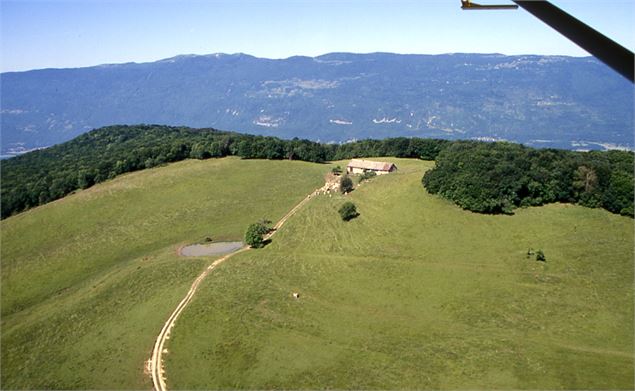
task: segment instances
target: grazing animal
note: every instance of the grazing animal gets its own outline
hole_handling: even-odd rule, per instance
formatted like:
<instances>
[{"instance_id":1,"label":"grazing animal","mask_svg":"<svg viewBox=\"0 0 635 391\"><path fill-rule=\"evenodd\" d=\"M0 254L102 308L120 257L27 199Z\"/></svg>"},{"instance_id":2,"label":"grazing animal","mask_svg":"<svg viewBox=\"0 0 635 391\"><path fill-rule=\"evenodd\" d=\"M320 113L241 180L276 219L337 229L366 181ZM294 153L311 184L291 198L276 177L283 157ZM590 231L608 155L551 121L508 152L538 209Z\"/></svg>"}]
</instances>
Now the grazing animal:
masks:
<instances>
[{"instance_id":1,"label":"grazing animal","mask_svg":"<svg viewBox=\"0 0 635 391\"><path fill-rule=\"evenodd\" d=\"M299 299L300 295L298 292L293 292L292 294L294 299Z\"/></svg>"}]
</instances>

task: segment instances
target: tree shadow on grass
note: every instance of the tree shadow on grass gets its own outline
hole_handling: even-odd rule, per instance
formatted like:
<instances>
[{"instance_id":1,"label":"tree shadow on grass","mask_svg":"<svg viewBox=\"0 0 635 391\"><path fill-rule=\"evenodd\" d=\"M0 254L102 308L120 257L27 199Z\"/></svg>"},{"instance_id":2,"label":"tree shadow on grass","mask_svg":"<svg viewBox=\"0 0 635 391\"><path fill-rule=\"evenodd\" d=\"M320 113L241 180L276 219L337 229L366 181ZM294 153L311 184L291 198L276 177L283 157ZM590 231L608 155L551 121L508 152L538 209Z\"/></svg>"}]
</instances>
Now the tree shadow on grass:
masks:
<instances>
[{"instance_id":1,"label":"tree shadow on grass","mask_svg":"<svg viewBox=\"0 0 635 391\"><path fill-rule=\"evenodd\" d=\"M345 218L342 219L347 222L352 220L353 219L357 218L357 217L361 214L357 212L353 214L349 216L348 216Z\"/></svg>"}]
</instances>

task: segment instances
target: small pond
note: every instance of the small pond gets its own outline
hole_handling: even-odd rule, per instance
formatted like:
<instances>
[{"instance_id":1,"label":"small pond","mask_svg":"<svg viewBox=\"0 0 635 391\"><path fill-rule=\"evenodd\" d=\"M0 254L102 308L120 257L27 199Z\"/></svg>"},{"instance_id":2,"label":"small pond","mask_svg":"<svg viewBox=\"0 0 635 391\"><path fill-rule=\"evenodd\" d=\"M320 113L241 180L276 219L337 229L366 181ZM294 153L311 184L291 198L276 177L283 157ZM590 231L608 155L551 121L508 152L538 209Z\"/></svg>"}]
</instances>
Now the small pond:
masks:
<instances>
[{"instance_id":1,"label":"small pond","mask_svg":"<svg viewBox=\"0 0 635 391\"><path fill-rule=\"evenodd\" d=\"M245 245L241 242L214 242L216 243L202 244L197 244L186 246L180 249L180 254L183 256L200 256L217 255L229 253L233 252L243 247Z\"/></svg>"}]
</instances>

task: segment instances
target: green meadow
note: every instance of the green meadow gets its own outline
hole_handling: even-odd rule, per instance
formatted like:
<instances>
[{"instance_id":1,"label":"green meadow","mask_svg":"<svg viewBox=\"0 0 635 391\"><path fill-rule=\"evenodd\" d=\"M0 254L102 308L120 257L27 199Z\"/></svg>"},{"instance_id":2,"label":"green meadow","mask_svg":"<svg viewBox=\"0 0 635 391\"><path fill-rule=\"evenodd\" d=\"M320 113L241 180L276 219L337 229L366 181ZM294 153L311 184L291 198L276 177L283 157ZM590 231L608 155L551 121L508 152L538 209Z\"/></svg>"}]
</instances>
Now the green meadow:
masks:
<instances>
[{"instance_id":1,"label":"green meadow","mask_svg":"<svg viewBox=\"0 0 635 391\"><path fill-rule=\"evenodd\" d=\"M600 389L633 389L633 271L634 221L602 210L559 204L517 210L514 216L474 214L425 192L421 184L422 173L434 163L390 158L401 168L397 173L374 178L346 196L317 196L285 224L266 248L236 255L209 275L174 327L165 358L169 388L176 389ZM343 223L336 211L346 199L355 203L361 216ZM545 251L545 263L526 256L529 249ZM292 298L293 291L301 293L298 300Z\"/></svg>"},{"instance_id":2,"label":"green meadow","mask_svg":"<svg viewBox=\"0 0 635 391\"><path fill-rule=\"evenodd\" d=\"M604 211L563 204L517 210L514 216L478 215L425 192L420 179L433 162L381 158L396 162L400 171L368 181L348 195L317 195L285 223L266 248L235 255L208 275L172 330L164 358L170 389L324 389L633 389L633 220ZM1 221L1 389L150 389L152 383L143 368L160 328L193 281L214 258L181 258L175 254L180 245L203 241L208 236L216 240L241 240L247 225L264 217L276 221L323 182L323 175L333 166L290 161L224 159L190 160L130 174ZM361 215L345 224L336 211L347 200L354 202ZM547 260L543 263L527 257L528 248L544 250ZM300 292L299 300L292 299L292 292Z\"/></svg>"},{"instance_id":3,"label":"green meadow","mask_svg":"<svg viewBox=\"0 0 635 391\"><path fill-rule=\"evenodd\" d=\"M261 218L278 219L310 192L321 185L328 166L301 162L241 160L234 157L201 161L189 160L167 166L125 175L54 202L1 221L1 373L2 389L149 389L152 383L144 371L144 361L148 359L155 339L163 324L198 274L212 261L208 258L181 258L175 254L180 245L201 241L209 236L216 240L241 240L246 226Z\"/></svg>"}]
</instances>

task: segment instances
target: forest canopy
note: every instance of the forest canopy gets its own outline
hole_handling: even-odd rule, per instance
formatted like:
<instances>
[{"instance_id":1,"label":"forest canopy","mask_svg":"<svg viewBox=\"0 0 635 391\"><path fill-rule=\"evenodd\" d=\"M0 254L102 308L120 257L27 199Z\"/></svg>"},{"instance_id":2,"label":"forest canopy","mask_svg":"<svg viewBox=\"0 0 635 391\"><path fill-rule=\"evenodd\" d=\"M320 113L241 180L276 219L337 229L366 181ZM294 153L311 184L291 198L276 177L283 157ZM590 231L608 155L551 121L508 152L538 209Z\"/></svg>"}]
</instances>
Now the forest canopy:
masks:
<instances>
[{"instance_id":1,"label":"forest canopy","mask_svg":"<svg viewBox=\"0 0 635 391\"><path fill-rule=\"evenodd\" d=\"M617 151L605 151L579 152L551 149L534 149L511 143L487 143L467 141L457 141L438 154L435 167L423 176L423 184L430 193L440 195L471 211L483 213L501 213L510 214L516 207L535 206L556 202L575 203L590 207L600 207L621 215L633 216L633 162L633 152Z\"/></svg>"}]
</instances>

